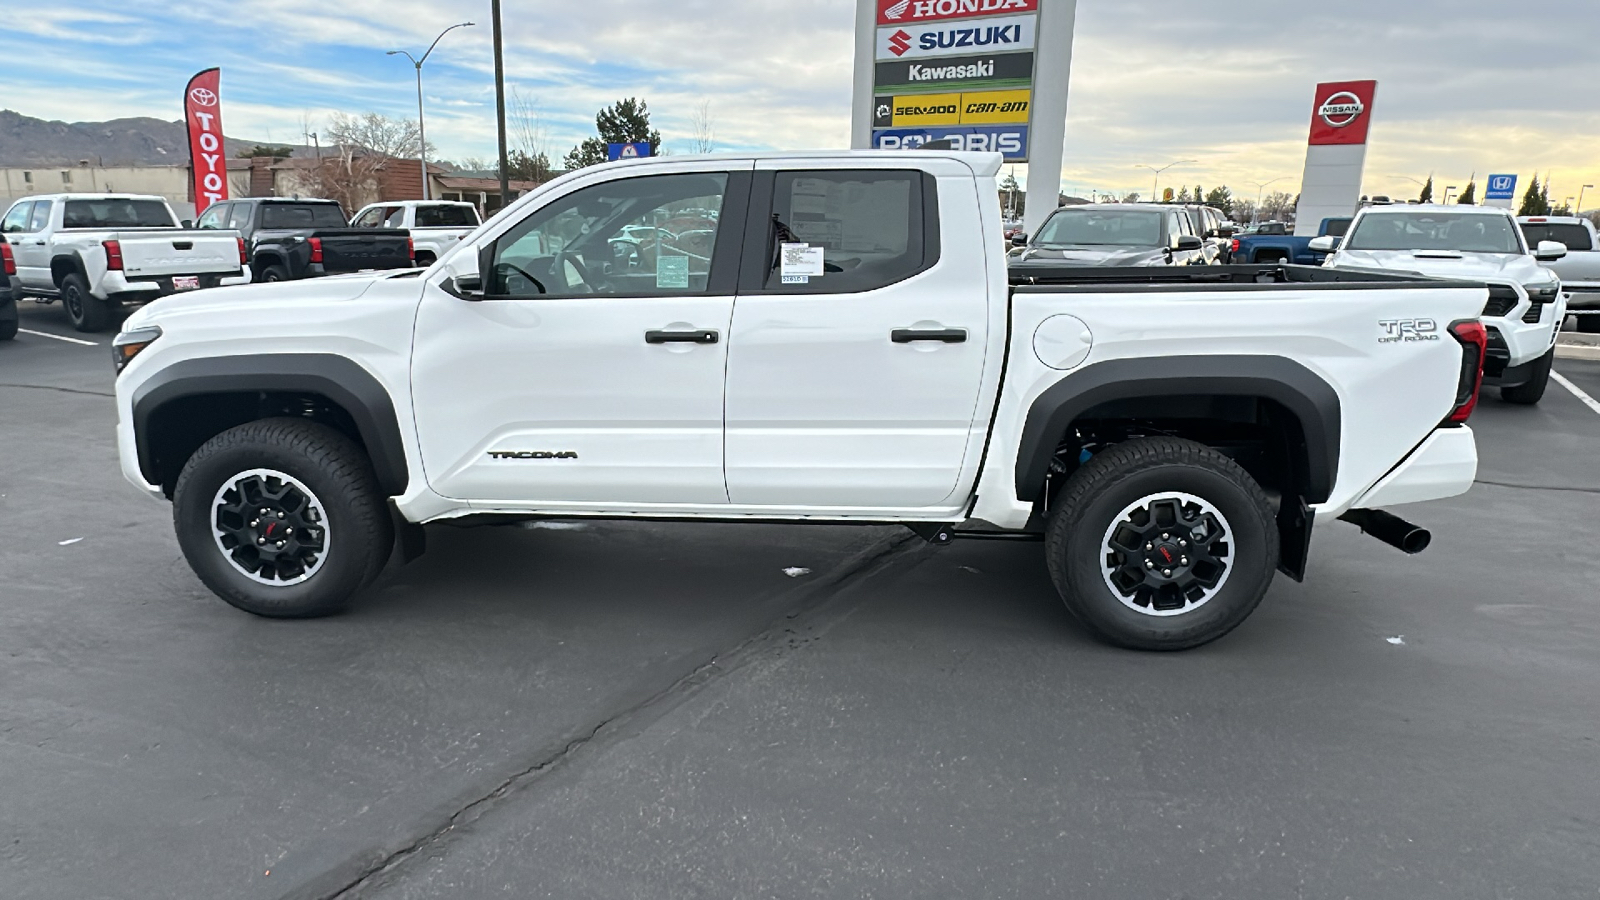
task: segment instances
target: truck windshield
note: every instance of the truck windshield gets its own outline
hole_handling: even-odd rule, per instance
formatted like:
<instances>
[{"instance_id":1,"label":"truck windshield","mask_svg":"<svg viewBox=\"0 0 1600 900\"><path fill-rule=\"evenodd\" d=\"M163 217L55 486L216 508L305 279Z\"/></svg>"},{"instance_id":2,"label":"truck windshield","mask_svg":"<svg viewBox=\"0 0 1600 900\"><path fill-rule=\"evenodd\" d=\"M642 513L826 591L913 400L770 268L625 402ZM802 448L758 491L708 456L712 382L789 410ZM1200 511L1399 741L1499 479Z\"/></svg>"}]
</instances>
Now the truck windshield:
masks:
<instances>
[{"instance_id":1,"label":"truck windshield","mask_svg":"<svg viewBox=\"0 0 1600 900\"><path fill-rule=\"evenodd\" d=\"M1554 241L1562 243L1571 251L1589 251L1593 249L1588 230L1581 225L1573 224L1521 223L1521 229L1530 248L1542 241Z\"/></svg>"},{"instance_id":2,"label":"truck windshield","mask_svg":"<svg viewBox=\"0 0 1600 900\"><path fill-rule=\"evenodd\" d=\"M267 229L331 228L345 228L347 223L339 206L335 204L291 204L271 203L266 204L262 216L262 228Z\"/></svg>"},{"instance_id":3,"label":"truck windshield","mask_svg":"<svg viewBox=\"0 0 1600 900\"><path fill-rule=\"evenodd\" d=\"M1427 250L1513 254L1524 252L1509 219L1496 215L1465 213L1410 212L1367 215L1361 218L1344 245L1346 249L1388 251Z\"/></svg>"},{"instance_id":4,"label":"truck windshield","mask_svg":"<svg viewBox=\"0 0 1600 900\"><path fill-rule=\"evenodd\" d=\"M165 202L157 200L106 199L102 200L66 200L63 212L63 228L68 229L120 229L143 228L172 228L177 226Z\"/></svg>"},{"instance_id":5,"label":"truck windshield","mask_svg":"<svg viewBox=\"0 0 1600 900\"><path fill-rule=\"evenodd\" d=\"M1059 210L1042 226L1034 241L1037 246L1052 247L1108 245L1154 247L1161 246L1161 213L1156 211L1116 210L1097 210L1090 207Z\"/></svg>"}]
</instances>

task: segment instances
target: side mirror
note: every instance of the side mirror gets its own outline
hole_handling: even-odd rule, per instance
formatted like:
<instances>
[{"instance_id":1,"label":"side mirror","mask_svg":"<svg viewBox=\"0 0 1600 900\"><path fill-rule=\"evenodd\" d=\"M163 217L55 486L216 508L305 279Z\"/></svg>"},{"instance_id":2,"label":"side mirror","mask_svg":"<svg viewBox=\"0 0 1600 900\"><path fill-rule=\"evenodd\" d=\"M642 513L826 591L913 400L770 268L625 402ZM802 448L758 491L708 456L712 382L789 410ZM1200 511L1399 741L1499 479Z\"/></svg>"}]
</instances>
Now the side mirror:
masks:
<instances>
[{"instance_id":1,"label":"side mirror","mask_svg":"<svg viewBox=\"0 0 1600 900\"><path fill-rule=\"evenodd\" d=\"M1539 241L1534 254L1536 260L1543 262L1555 261L1564 258L1568 252L1566 247L1563 243L1555 241Z\"/></svg>"},{"instance_id":2,"label":"side mirror","mask_svg":"<svg viewBox=\"0 0 1600 900\"><path fill-rule=\"evenodd\" d=\"M194 225L193 220L187 219L183 219L180 224L182 228L187 229L193 229Z\"/></svg>"},{"instance_id":3,"label":"side mirror","mask_svg":"<svg viewBox=\"0 0 1600 900\"><path fill-rule=\"evenodd\" d=\"M1011 245L1018 247L1023 247L1027 245L1029 236L1026 232L1017 232L1011 236Z\"/></svg>"},{"instance_id":4,"label":"side mirror","mask_svg":"<svg viewBox=\"0 0 1600 900\"><path fill-rule=\"evenodd\" d=\"M1175 250L1180 251L1193 251L1200 250L1204 247L1204 243L1202 239L1193 235L1179 235L1176 241Z\"/></svg>"},{"instance_id":5,"label":"side mirror","mask_svg":"<svg viewBox=\"0 0 1600 900\"><path fill-rule=\"evenodd\" d=\"M1312 238L1308 245L1309 249L1316 252L1331 253L1337 250L1341 243L1341 238L1330 235L1323 235Z\"/></svg>"}]
</instances>

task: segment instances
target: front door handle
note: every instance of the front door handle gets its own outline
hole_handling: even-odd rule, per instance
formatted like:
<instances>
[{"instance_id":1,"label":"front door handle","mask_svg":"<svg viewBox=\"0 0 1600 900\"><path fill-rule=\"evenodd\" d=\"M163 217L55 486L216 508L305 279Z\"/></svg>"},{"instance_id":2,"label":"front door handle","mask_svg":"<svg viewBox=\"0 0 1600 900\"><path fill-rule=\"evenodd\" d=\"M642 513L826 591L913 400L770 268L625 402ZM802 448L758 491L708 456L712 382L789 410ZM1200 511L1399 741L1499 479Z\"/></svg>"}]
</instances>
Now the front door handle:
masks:
<instances>
[{"instance_id":1,"label":"front door handle","mask_svg":"<svg viewBox=\"0 0 1600 900\"><path fill-rule=\"evenodd\" d=\"M650 330L645 333L645 341L650 344L681 343L708 344L716 344L719 339L719 333L715 330L676 331Z\"/></svg>"},{"instance_id":2,"label":"front door handle","mask_svg":"<svg viewBox=\"0 0 1600 900\"><path fill-rule=\"evenodd\" d=\"M891 331L891 340L896 343L907 343L923 341L935 341L945 343L961 343L967 340L968 333L965 329L955 328L933 329L917 329L902 328Z\"/></svg>"}]
</instances>

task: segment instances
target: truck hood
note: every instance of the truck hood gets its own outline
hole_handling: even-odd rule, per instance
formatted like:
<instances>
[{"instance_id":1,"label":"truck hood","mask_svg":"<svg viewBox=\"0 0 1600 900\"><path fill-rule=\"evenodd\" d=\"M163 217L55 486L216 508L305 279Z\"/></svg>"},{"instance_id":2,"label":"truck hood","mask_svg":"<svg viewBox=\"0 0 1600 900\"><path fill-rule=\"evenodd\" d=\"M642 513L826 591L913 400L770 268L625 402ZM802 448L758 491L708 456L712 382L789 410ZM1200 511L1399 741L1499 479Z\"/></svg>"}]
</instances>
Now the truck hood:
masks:
<instances>
[{"instance_id":1,"label":"truck hood","mask_svg":"<svg viewBox=\"0 0 1600 900\"><path fill-rule=\"evenodd\" d=\"M1116 267L1145 265L1165 261L1165 252L1161 248L1105 246L1091 246L1060 249L1037 247L1030 247L1020 256L1019 261L1024 263L1029 262L1051 263L1059 265Z\"/></svg>"},{"instance_id":2,"label":"truck hood","mask_svg":"<svg viewBox=\"0 0 1600 900\"><path fill-rule=\"evenodd\" d=\"M1445 251L1379 251L1349 250L1338 252L1331 260L1332 267L1408 272L1432 277L1528 284L1552 281L1552 277L1531 256L1516 254L1503 254Z\"/></svg>"},{"instance_id":3,"label":"truck hood","mask_svg":"<svg viewBox=\"0 0 1600 900\"><path fill-rule=\"evenodd\" d=\"M251 304L253 309L276 306L286 310L348 301L360 298L377 282L395 276L395 272L370 272L330 276L307 280L231 286L170 295L149 303L129 316L122 327L126 330L194 316L226 316L237 311L239 304Z\"/></svg>"}]
</instances>

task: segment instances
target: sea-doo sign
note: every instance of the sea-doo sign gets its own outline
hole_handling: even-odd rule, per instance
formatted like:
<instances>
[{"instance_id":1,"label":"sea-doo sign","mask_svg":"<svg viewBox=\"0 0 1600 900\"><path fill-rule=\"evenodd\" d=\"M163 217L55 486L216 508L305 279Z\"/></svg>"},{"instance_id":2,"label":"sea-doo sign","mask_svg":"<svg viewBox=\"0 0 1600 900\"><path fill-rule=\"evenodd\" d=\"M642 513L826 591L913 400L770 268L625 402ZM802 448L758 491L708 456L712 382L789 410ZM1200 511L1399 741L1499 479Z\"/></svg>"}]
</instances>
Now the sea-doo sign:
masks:
<instances>
[{"instance_id":1,"label":"sea-doo sign","mask_svg":"<svg viewBox=\"0 0 1600 900\"><path fill-rule=\"evenodd\" d=\"M984 16L1037 12L1040 0L877 0L877 21L879 25L893 25Z\"/></svg>"}]
</instances>

